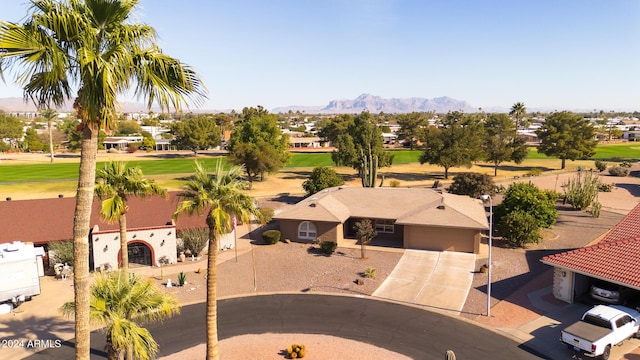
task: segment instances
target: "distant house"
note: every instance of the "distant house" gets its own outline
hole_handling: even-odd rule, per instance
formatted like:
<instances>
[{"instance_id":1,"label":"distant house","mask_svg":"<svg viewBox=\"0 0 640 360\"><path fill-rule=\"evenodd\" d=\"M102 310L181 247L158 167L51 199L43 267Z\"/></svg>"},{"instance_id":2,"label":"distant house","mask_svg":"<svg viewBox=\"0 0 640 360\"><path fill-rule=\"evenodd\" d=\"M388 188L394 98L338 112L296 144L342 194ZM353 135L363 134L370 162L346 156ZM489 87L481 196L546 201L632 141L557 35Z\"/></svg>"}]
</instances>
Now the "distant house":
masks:
<instances>
[{"instance_id":1,"label":"distant house","mask_svg":"<svg viewBox=\"0 0 640 360\"><path fill-rule=\"evenodd\" d=\"M597 243L590 246L543 257L540 261L554 267L553 284L553 293L556 298L566 302L572 303L589 292L591 284L597 279L633 289L640 290L640 204L633 209L610 231Z\"/></svg>"},{"instance_id":2,"label":"distant house","mask_svg":"<svg viewBox=\"0 0 640 360\"><path fill-rule=\"evenodd\" d=\"M317 148L322 146L322 139L319 137L289 137L290 148Z\"/></svg>"},{"instance_id":3,"label":"distant house","mask_svg":"<svg viewBox=\"0 0 640 360\"><path fill-rule=\"evenodd\" d=\"M339 246L344 239L355 238L355 223L362 219L370 219L377 233L376 238L390 240L403 248L478 253L482 231L488 229L487 215L481 201L465 196L442 193L430 189L420 188L395 188L387 187L365 188L342 186L326 189L276 213L273 219L278 221L283 238L301 242L310 242L319 240L336 242Z\"/></svg>"},{"instance_id":4,"label":"distant house","mask_svg":"<svg viewBox=\"0 0 640 360\"><path fill-rule=\"evenodd\" d=\"M112 149L116 149L122 151L126 150L129 144L142 142L143 138L142 136L114 136L112 137L106 137L103 141L103 145L106 150Z\"/></svg>"}]
</instances>

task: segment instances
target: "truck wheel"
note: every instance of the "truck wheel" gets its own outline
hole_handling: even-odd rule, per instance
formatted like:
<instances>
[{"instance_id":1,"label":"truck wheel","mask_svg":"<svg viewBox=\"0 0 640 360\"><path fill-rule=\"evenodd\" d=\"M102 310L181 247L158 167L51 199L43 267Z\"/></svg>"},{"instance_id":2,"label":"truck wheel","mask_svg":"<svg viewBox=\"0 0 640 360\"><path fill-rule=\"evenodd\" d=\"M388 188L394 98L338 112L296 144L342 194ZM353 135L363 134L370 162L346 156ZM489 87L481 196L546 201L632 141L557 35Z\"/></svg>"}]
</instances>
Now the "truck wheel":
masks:
<instances>
[{"instance_id":1,"label":"truck wheel","mask_svg":"<svg viewBox=\"0 0 640 360\"><path fill-rule=\"evenodd\" d=\"M609 345L607 345L604 350L601 356L600 355L600 359L604 360L608 360L610 356L611 348L611 346Z\"/></svg>"}]
</instances>

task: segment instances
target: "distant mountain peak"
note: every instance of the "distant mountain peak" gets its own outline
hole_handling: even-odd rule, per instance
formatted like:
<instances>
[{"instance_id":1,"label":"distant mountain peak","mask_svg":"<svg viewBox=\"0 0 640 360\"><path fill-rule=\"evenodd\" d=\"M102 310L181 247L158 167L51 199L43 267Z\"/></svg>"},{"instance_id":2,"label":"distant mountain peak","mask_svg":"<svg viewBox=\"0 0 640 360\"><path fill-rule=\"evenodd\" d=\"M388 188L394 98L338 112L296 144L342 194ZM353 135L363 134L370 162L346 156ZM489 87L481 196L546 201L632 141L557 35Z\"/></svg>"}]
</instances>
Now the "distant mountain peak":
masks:
<instances>
[{"instance_id":1,"label":"distant mountain peak","mask_svg":"<svg viewBox=\"0 0 640 360\"><path fill-rule=\"evenodd\" d=\"M374 113L384 112L387 113L398 113L421 112L434 111L438 113L445 113L451 111L456 111L475 112L477 109L465 101L457 100L446 96L430 99L414 97L410 98L397 98L385 99L375 95L364 93L353 99L339 99L330 101L327 105L319 109L318 113L359 113L363 111L368 111ZM273 112L280 112L282 108L277 108Z\"/></svg>"}]
</instances>

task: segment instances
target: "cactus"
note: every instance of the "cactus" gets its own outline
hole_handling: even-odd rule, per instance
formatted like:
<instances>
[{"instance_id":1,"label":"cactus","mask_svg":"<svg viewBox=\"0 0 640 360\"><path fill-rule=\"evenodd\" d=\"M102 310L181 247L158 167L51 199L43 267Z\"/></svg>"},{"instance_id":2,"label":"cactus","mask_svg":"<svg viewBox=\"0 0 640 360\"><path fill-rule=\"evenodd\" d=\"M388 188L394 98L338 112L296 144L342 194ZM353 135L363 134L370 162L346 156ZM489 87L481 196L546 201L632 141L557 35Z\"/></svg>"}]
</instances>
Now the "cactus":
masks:
<instances>
[{"instance_id":1,"label":"cactus","mask_svg":"<svg viewBox=\"0 0 640 360\"><path fill-rule=\"evenodd\" d=\"M456 360L456 356L454 352L452 350L448 350L446 353L445 359L448 360Z\"/></svg>"},{"instance_id":2,"label":"cactus","mask_svg":"<svg viewBox=\"0 0 640 360\"><path fill-rule=\"evenodd\" d=\"M179 286L184 286L186 283L186 274L184 272L180 272L178 275L178 282Z\"/></svg>"},{"instance_id":3,"label":"cactus","mask_svg":"<svg viewBox=\"0 0 640 360\"><path fill-rule=\"evenodd\" d=\"M361 165L360 174L362 182L362 187L375 187L375 182L377 177L378 161L378 156L374 156L372 153L371 146L369 145L367 154L360 148L361 161Z\"/></svg>"}]
</instances>

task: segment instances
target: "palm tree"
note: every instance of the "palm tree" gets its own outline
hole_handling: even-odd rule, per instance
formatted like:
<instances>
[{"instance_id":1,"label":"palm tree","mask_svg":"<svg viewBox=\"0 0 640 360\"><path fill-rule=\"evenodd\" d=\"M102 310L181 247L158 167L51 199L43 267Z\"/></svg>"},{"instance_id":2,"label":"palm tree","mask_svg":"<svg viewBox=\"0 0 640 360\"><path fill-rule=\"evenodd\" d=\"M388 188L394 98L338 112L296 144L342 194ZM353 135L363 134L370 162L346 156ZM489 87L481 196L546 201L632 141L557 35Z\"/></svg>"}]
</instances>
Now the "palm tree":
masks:
<instances>
[{"instance_id":1,"label":"palm tree","mask_svg":"<svg viewBox=\"0 0 640 360\"><path fill-rule=\"evenodd\" d=\"M195 174L184 186L183 190L179 195L183 200L179 203L174 216L176 220L181 213L192 214L206 212L206 222L209 229L207 275L207 359L219 359L219 354L217 324L217 291L216 287L217 277L217 262L218 240L221 235L228 233L232 230L232 220L234 216L244 223L250 220L251 215L258 215L253 198L241 191L247 187L246 182L242 180L242 174L244 170L242 167L234 167L225 172L222 168L222 162L218 161L214 175L209 175L207 169L203 168L200 162L195 162Z\"/></svg>"},{"instance_id":2,"label":"palm tree","mask_svg":"<svg viewBox=\"0 0 640 360\"><path fill-rule=\"evenodd\" d=\"M526 108L524 103L520 102L516 102L511 108L509 114L515 118L516 132L516 134L520 126L524 124L521 124L521 120L523 119L526 114Z\"/></svg>"},{"instance_id":3,"label":"palm tree","mask_svg":"<svg viewBox=\"0 0 640 360\"><path fill-rule=\"evenodd\" d=\"M128 354L127 359L150 359L157 353L158 345L148 330L140 326L141 323L165 319L179 313L180 309L177 299L161 290L149 279L139 278L124 271L108 273L96 273L95 282L91 289L90 306L90 318L93 323L103 326L106 337L106 348L108 359L119 359L125 350ZM74 302L67 302L62 307L63 314L70 316L75 315L76 306Z\"/></svg>"},{"instance_id":4,"label":"palm tree","mask_svg":"<svg viewBox=\"0 0 640 360\"><path fill-rule=\"evenodd\" d=\"M156 31L147 24L136 23L132 21L139 0L31 0L30 12L22 24L0 21L0 73L14 66L22 68L17 73L16 80L23 88L25 99L31 99L40 108L52 105L60 106L71 97L76 86L75 109L81 122L81 152L73 229L76 360L88 359L90 354L89 304L89 249L88 236L90 228L91 204L93 200L96 168L97 139L100 129L112 128L119 109L117 96L126 92L135 83L135 94L145 99L149 108L156 100L163 110L173 106L177 110L190 98L197 101L202 100L206 92L194 70L179 61L162 53L155 43Z\"/></svg>"},{"instance_id":5,"label":"palm tree","mask_svg":"<svg viewBox=\"0 0 640 360\"><path fill-rule=\"evenodd\" d=\"M103 218L109 222L119 222L121 255L121 267L126 273L128 270L128 259L127 236L126 214L128 210L127 199L128 196L138 196L142 198L152 195L156 195L167 196L167 190L160 187L153 180L142 178L143 174L141 169L136 167L127 167L127 162L117 162L111 161L104 165L104 169L99 169L96 176L95 195L102 199L100 214Z\"/></svg>"},{"instance_id":6,"label":"palm tree","mask_svg":"<svg viewBox=\"0 0 640 360\"><path fill-rule=\"evenodd\" d=\"M54 110L50 108L47 108L41 111L42 118L43 116L46 121L47 121L49 140L50 158L50 162L54 162L54 155L52 127L52 123L53 119L57 117L58 113Z\"/></svg>"}]
</instances>

